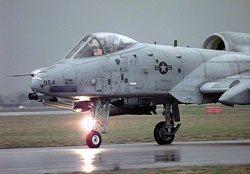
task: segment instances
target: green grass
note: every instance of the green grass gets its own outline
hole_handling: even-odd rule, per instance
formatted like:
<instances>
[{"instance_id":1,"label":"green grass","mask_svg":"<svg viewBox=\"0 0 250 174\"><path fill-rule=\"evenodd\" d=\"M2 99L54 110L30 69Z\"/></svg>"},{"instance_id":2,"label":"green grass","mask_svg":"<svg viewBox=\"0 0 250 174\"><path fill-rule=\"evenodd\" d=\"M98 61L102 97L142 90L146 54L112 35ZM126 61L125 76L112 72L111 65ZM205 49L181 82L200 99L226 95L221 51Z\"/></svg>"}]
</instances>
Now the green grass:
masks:
<instances>
[{"instance_id":1,"label":"green grass","mask_svg":"<svg viewBox=\"0 0 250 174\"><path fill-rule=\"evenodd\" d=\"M80 123L82 119L81 114L70 114L69 115L19 116L0 117L0 148L31 147L66 146L85 144L85 140ZM190 106L180 106L181 116L181 121L182 125L179 130L176 136L176 141L191 141L214 140L227 140L250 139L250 106L238 106L234 108L224 107L224 114L207 114L205 111L205 106L188 105ZM164 119L159 110L159 114L155 116L141 115L127 115L114 117L110 117L109 130L108 134L103 135L103 144L119 143L154 142L153 135L153 131L155 124Z\"/></svg>"},{"instance_id":2,"label":"green grass","mask_svg":"<svg viewBox=\"0 0 250 174\"><path fill-rule=\"evenodd\" d=\"M195 174L199 173L206 174L249 174L250 172L250 165L235 165L231 166L202 166L182 167L172 167L166 168L146 169L141 169L123 170L103 171L96 171L91 173L94 174ZM80 172L79 172L76 172L72 173L63 173L66 174L85 174Z\"/></svg>"}]
</instances>

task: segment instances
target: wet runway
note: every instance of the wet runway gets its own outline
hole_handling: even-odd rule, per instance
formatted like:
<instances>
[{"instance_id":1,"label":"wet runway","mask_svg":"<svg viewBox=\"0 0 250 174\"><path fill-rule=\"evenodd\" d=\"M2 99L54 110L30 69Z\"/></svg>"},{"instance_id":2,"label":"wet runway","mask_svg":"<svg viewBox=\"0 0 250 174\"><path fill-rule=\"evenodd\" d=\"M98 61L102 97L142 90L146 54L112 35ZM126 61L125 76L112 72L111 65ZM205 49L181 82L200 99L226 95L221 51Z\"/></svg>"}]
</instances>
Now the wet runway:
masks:
<instances>
[{"instance_id":1,"label":"wet runway","mask_svg":"<svg viewBox=\"0 0 250 174\"><path fill-rule=\"evenodd\" d=\"M147 168L182 166L207 165L220 165L243 164L250 164L250 140L246 141L231 141L199 142L176 142L168 146L159 146L154 143L131 144L103 145L102 148L96 149L89 149L86 147L75 146L77 147L63 147L41 148L6 149L0 150L0 174L19 173L41 173L64 172L70 172L81 171L90 172L94 170L113 170L124 169Z\"/></svg>"}]
</instances>

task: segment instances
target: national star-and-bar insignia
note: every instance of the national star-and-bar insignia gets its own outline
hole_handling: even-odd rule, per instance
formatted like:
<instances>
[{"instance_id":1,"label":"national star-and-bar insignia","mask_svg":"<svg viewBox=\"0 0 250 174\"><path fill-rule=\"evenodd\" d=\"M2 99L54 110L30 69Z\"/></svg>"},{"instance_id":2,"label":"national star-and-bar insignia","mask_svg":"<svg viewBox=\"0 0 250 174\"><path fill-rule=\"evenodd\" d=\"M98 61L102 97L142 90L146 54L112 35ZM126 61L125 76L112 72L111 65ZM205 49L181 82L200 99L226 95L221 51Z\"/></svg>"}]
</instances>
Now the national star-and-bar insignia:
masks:
<instances>
[{"instance_id":1,"label":"national star-and-bar insignia","mask_svg":"<svg viewBox=\"0 0 250 174\"><path fill-rule=\"evenodd\" d=\"M159 65L155 65L155 70L160 70L158 71L162 74L166 74L169 70L172 70L172 65L167 65L167 63L165 62L160 62L160 64Z\"/></svg>"}]
</instances>

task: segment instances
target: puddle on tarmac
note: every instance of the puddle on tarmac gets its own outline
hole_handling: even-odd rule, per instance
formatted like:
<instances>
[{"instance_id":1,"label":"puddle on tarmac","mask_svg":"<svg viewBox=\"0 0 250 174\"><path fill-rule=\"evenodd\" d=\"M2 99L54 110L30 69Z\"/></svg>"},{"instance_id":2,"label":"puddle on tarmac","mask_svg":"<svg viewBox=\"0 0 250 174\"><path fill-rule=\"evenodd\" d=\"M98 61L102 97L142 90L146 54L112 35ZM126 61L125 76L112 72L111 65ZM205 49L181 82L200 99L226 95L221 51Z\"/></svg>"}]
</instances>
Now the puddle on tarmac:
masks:
<instances>
[{"instance_id":1,"label":"puddle on tarmac","mask_svg":"<svg viewBox=\"0 0 250 174\"><path fill-rule=\"evenodd\" d=\"M122 168L122 166L133 165L146 165L155 163L176 162L180 161L181 160L180 151L178 150L153 151L129 151L124 153L118 152L108 153L110 152L105 152L105 150L95 149L86 149L82 150L75 150L74 152L80 156L81 162L81 168L83 172L89 173L97 169L98 168L103 168L111 170L118 170Z\"/></svg>"}]
</instances>

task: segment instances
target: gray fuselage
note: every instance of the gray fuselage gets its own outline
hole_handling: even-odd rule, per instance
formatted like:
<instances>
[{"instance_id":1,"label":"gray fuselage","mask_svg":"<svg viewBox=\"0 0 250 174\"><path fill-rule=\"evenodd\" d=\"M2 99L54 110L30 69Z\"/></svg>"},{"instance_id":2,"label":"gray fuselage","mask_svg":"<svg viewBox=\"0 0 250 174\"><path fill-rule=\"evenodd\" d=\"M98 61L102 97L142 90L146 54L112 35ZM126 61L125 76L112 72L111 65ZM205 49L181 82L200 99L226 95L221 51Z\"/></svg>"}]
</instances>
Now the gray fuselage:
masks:
<instances>
[{"instance_id":1,"label":"gray fuselage","mask_svg":"<svg viewBox=\"0 0 250 174\"><path fill-rule=\"evenodd\" d=\"M54 65L43 69L40 73L44 73L41 77L32 79L32 89L38 92L51 96L69 98L74 98L78 96L117 98L128 97L159 98L167 98L172 95L182 103L204 103L204 95L201 94L200 87L206 82L224 79L228 77L250 75L250 55L239 53L201 49L168 46L149 44L137 43L130 48L111 54L85 58L74 58L64 59Z\"/></svg>"}]
</instances>

